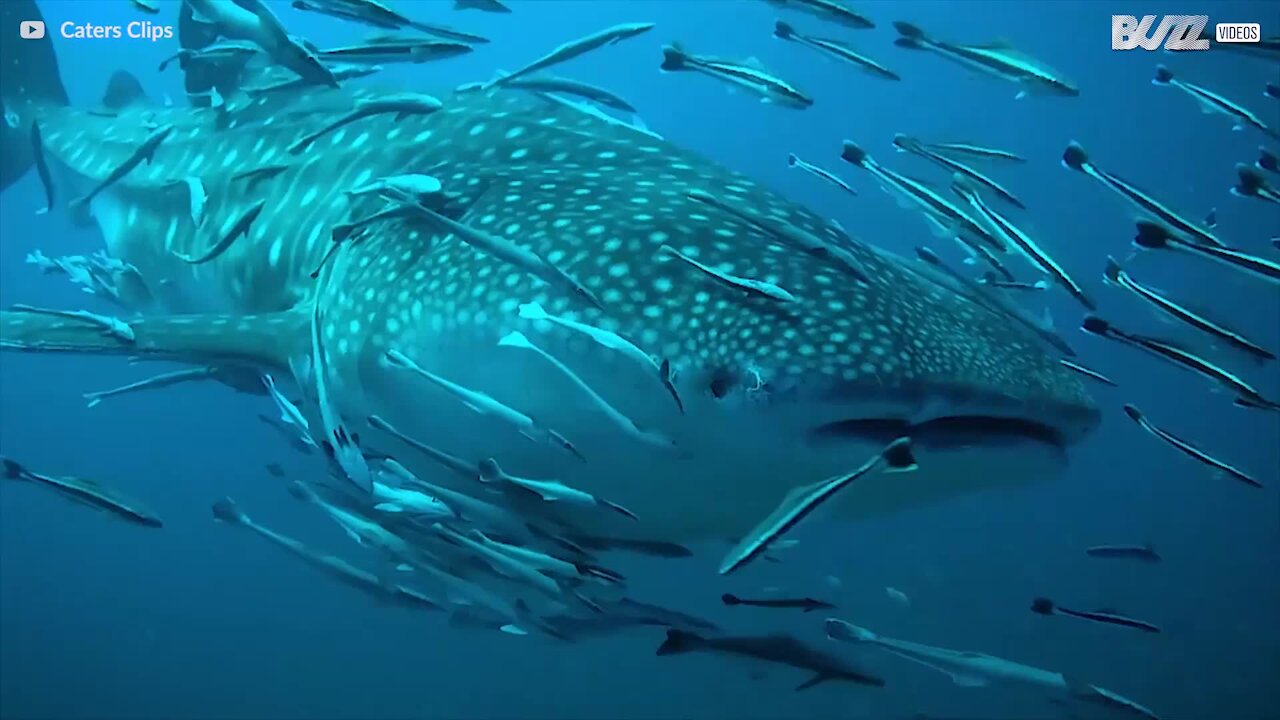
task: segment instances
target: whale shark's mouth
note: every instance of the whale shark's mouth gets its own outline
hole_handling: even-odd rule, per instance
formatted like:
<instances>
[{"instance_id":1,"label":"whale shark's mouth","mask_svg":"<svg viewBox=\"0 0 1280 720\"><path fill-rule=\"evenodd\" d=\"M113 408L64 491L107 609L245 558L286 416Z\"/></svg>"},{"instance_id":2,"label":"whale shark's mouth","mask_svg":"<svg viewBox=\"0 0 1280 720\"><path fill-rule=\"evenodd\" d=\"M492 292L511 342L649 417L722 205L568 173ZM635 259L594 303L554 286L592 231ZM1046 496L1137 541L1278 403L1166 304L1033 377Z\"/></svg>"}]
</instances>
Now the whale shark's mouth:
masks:
<instances>
[{"instance_id":1,"label":"whale shark's mouth","mask_svg":"<svg viewBox=\"0 0 1280 720\"><path fill-rule=\"evenodd\" d=\"M862 440L886 443L898 437L909 436L919 445L937 449L948 449L977 446L1010 445L1029 441L1064 450L1069 443L1060 428L1025 418L984 415L956 415L936 418L916 423L900 418L849 418L818 425L809 432L809 440L819 444Z\"/></svg>"}]
</instances>

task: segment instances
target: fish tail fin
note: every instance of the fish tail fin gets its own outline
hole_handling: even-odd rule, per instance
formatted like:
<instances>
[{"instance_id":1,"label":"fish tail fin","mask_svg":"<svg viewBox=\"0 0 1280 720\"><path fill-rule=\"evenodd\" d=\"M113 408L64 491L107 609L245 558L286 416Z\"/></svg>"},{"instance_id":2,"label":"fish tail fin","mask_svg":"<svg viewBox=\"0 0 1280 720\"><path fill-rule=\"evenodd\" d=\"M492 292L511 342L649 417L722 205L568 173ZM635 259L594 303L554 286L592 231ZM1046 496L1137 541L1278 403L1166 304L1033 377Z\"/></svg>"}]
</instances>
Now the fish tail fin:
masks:
<instances>
[{"instance_id":1,"label":"fish tail fin","mask_svg":"<svg viewBox=\"0 0 1280 720\"><path fill-rule=\"evenodd\" d=\"M1064 152L1062 160L1064 166L1077 171L1084 171L1085 166L1090 162L1086 151L1078 142L1071 141Z\"/></svg>"},{"instance_id":2,"label":"fish tail fin","mask_svg":"<svg viewBox=\"0 0 1280 720\"><path fill-rule=\"evenodd\" d=\"M918 26L912 23L901 21L895 21L893 24L900 36L895 41L896 46L912 49L922 49L929 40L927 34Z\"/></svg>"},{"instance_id":3,"label":"fish tail fin","mask_svg":"<svg viewBox=\"0 0 1280 720\"><path fill-rule=\"evenodd\" d=\"M1094 315L1088 315L1082 321L1081 327L1084 331L1101 336L1107 336L1112 329L1110 323L1101 317Z\"/></svg>"},{"instance_id":4,"label":"fish tail fin","mask_svg":"<svg viewBox=\"0 0 1280 720\"><path fill-rule=\"evenodd\" d=\"M1056 610L1055 603L1047 597L1038 597L1034 599L1030 609L1033 613L1044 615L1050 615L1054 614Z\"/></svg>"},{"instance_id":5,"label":"fish tail fin","mask_svg":"<svg viewBox=\"0 0 1280 720\"><path fill-rule=\"evenodd\" d=\"M1155 75L1152 81L1152 84L1160 86L1168 85L1174 78L1174 73L1166 66L1161 64L1156 67Z\"/></svg>"},{"instance_id":6,"label":"fish tail fin","mask_svg":"<svg viewBox=\"0 0 1280 720\"><path fill-rule=\"evenodd\" d=\"M34 163L31 128L36 108L43 106L66 106L68 98L61 78L50 32L42 29L44 36L37 39L23 35L21 42L15 37L0 43L0 112L7 122L0 124L0 191L16 182ZM0 25L5 33L26 32L30 22L43 23L43 17L35 0L7 0L0 4Z\"/></svg>"},{"instance_id":7,"label":"fish tail fin","mask_svg":"<svg viewBox=\"0 0 1280 720\"><path fill-rule=\"evenodd\" d=\"M689 56L679 43L673 42L663 47L663 61L659 69L668 72L682 70Z\"/></svg>"},{"instance_id":8,"label":"fish tail fin","mask_svg":"<svg viewBox=\"0 0 1280 720\"><path fill-rule=\"evenodd\" d=\"M1246 196L1256 196L1261 188L1265 185L1265 180L1259 172L1250 166L1241 163L1236 165L1238 180L1237 185L1232 189L1234 193Z\"/></svg>"},{"instance_id":9,"label":"fish tail fin","mask_svg":"<svg viewBox=\"0 0 1280 720\"><path fill-rule=\"evenodd\" d=\"M1141 248L1155 249L1167 247L1171 234L1162 224L1146 220L1140 220L1136 222L1137 233L1134 239L1134 244Z\"/></svg>"},{"instance_id":10,"label":"fish tail fin","mask_svg":"<svg viewBox=\"0 0 1280 720\"><path fill-rule=\"evenodd\" d=\"M1107 256L1104 272L1104 279L1107 283L1118 286L1122 269L1118 262L1112 256Z\"/></svg>"},{"instance_id":11,"label":"fish tail fin","mask_svg":"<svg viewBox=\"0 0 1280 720\"><path fill-rule=\"evenodd\" d=\"M851 643L861 643L874 642L878 637L874 632L867 629L837 618L828 618L825 622L825 631L828 639Z\"/></svg>"},{"instance_id":12,"label":"fish tail fin","mask_svg":"<svg viewBox=\"0 0 1280 720\"><path fill-rule=\"evenodd\" d=\"M666 638L656 651L658 656L693 652L703 642L703 638L695 633L672 628L667 630Z\"/></svg>"},{"instance_id":13,"label":"fish tail fin","mask_svg":"<svg viewBox=\"0 0 1280 720\"><path fill-rule=\"evenodd\" d=\"M799 163L799 159L797 155L793 153L789 153L787 162L789 167L796 167Z\"/></svg>"},{"instance_id":14,"label":"fish tail fin","mask_svg":"<svg viewBox=\"0 0 1280 720\"><path fill-rule=\"evenodd\" d=\"M794 28L788 23L782 20L776 20L775 25L774 36L784 40L793 38L795 34Z\"/></svg>"},{"instance_id":15,"label":"fish tail fin","mask_svg":"<svg viewBox=\"0 0 1280 720\"><path fill-rule=\"evenodd\" d=\"M26 468L21 464L16 461L4 456L0 456L0 469L3 473L3 477L7 479L23 479L27 474Z\"/></svg>"},{"instance_id":16,"label":"fish tail fin","mask_svg":"<svg viewBox=\"0 0 1280 720\"><path fill-rule=\"evenodd\" d=\"M858 165L866 165L870 158L869 154L858 145L849 140L843 140L841 158L847 162Z\"/></svg>"},{"instance_id":17,"label":"fish tail fin","mask_svg":"<svg viewBox=\"0 0 1280 720\"><path fill-rule=\"evenodd\" d=\"M518 316L525 319L538 320L546 320L549 316L543 307L537 302L530 302L519 305L518 310Z\"/></svg>"},{"instance_id":18,"label":"fish tail fin","mask_svg":"<svg viewBox=\"0 0 1280 720\"><path fill-rule=\"evenodd\" d=\"M1265 147L1261 146L1258 148L1259 156L1256 162L1258 166L1274 173L1280 173L1280 159L1278 159L1276 154Z\"/></svg>"},{"instance_id":19,"label":"fish tail fin","mask_svg":"<svg viewBox=\"0 0 1280 720\"><path fill-rule=\"evenodd\" d=\"M241 511L233 500L229 497L225 497L212 505L212 513L215 520L231 524L244 524L248 521L248 517Z\"/></svg>"},{"instance_id":20,"label":"fish tail fin","mask_svg":"<svg viewBox=\"0 0 1280 720\"><path fill-rule=\"evenodd\" d=\"M907 437L901 437L889 444L882 453L882 457L887 466L889 472L905 472L915 470L918 466L912 450L911 440Z\"/></svg>"},{"instance_id":21,"label":"fish tail fin","mask_svg":"<svg viewBox=\"0 0 1280 720\"><path fill-rule=\"evenodd\" d=\"M120 110L131 106L145 103L148 98L138 78L130 72L123 70L117 70L110 77L101 101L103 107L112 110Z\"/></svg>"},{"instance_id":22,"label":"fish tail fin","mask_svg":"<svg viewBox=\"0 0 1280 720\"><path fill-rule=\"evenodd\" d=\"M218 314L157 316L129 321L134 337L132 342L111 334L105 334L99 326L75 319L34 313L0 311L0 350L61 353L110 354L188 359L213 358L241 363L287 367L289 359L302 351L308 337L309 311L294 310L258 315L222 315Z\"/></svg>"},{"instance_id":23,"label":"fish tail fin","mask_svg":"<svg viewBox=\"0 0 1280 720\"><path fill-rule=\"evenodd\" d=\"M735 595L730 593L724 593L721 597L722 603L729 606L738 605L743 601Z\"/></svg>"}]
</instances>

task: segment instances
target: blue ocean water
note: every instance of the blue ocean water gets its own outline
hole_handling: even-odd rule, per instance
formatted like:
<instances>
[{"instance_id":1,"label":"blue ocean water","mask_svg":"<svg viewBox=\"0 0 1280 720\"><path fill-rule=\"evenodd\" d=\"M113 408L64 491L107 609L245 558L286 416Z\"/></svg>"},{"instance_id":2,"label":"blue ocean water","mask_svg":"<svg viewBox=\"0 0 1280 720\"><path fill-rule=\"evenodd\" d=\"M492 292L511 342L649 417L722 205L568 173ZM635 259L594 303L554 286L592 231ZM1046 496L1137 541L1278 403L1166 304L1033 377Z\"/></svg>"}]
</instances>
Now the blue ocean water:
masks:
<instances>
[{"instance_id":1,"label":"blue ocean water","mask_svg":"<svg viewBox=\"0 0 1280 720\"><path fill-rule=\"evenodd\" d=\"M1067 711L1027 688L959 688L936 672L876 652L839 648L887 677L884 690L832 684L796 694L796 671L757 668L713 657L654 657L662 632L652 628L572 645L447 627L440 616L378 606L254 539L214 524L208 505L227 494L273 526L330 551L358 557L333 524L289 498L261 467L278 461L293 475L317 471L253 419L265 401L201 383L124 398L87 410L82 394L139 379L149 372L120 359L0 353L0 450L48 472L98 477L142 499L166 520L159 532L125 525L24 484L0 486L0 715L6 718L511 717L1066 717ZM1129 209L1101 187L1058 163L1066 143L1078 139L1098 162L1197 219L1217 207L1218 234L1234 246L1275 258L1268 239L1280 234L1277 206L1229 195L1236 162L1251 162L1264 135L1198 111L1184 94L1149 83L1158 62L1251 108L1280 126L1280 105L1260 92L1278 79L1276 63L1229 53L1114 52L1108 44L1110 15L1209 12L1212 21L1261 22L1264 36L1280 29L1280 11L1271 3L858 3L879 27L855 32L790 15L800 29L845 38L904 78L888 83L770 37L777 8L747 0L513 1L510 16L452 12L449 2L399 2L406 12L481 33L494 41L471 55L439 63L393 67L364 83L442 90L519 66L559 43L622 21L656 21L653 32L572 62L563 73L617 91L634 103L650 128L829 216L858 237L903 255L932 238L923 222L838 159L841 138L853 139L889 166L943 182L938 169L891 150L894 133L979 142L1016 151L1031 162L993 172L1031 208L1018 218L1100 299L1104 316L1126 327L1174 332L1099 278L1106 255L1126 259L1134 227ZM1027 487L975 494L856 524L804 526L782 564L760 565L726 580L715 575L719 546L686 560L623 562L640 597L714 618L736 632L788 631L822 644L821 613L795 615L721 607L721 592L809 594L838 604L837 615L886 635L1009 658L1101 684L1172 718L1268 718L1280 715L1280 503L1280 425L1275 414L1240 409L1195 376L1072 329L1082 313L1069 297L1053 291L1049 309L1084 361L1121 386L1093 390L1104 414L1103 427L1072 453L1066 475ZM75 228L63 213L35 216L44 198L33 174L0 194L0 306L98 307L89 295L24 263L26 253L86 254L103 246L96 230ZM1269 348L1280 346L1280 304L1274 287L1201 263L1146 254L1127 263L1147 283L1202 303ZM1015 87L892 44L895 19L911 20L942 38L978 41L1003 38L1066 73L1082 88L1079 98L1015 97ZM72 104L93 104L117 68L136 73L150 97L182 100L181 77L155 68L178 48L175 42L54 40ZM660 44L676 39L700 54L757 58L817 100L804 112L769 106L703 78L659 74ZM1119 411L1126 402L1265 482L1261 491L1218 476L1146 436ZM1165 632L1152 636L1031 614L1026 606L1038 594L1081 608L1114 607L1159 624ZM141 17L125 2L47 0L40 4L50 29L65 21L117 24ZM360 28L272 3L292 31L325 46L359 37ZM1109 542L1153 543L1165 559L1158 566L1087 559L1084 547ZM786 166L788 152L838 170L862 195L851 199ZM1268 396L1280 395L1276 366L1235 365ZM886 586L906 592L910 608L888 598ZM1085 705L1076 717L1119 717ZM20 42L7 26L0 43Z\"/></svg>"}]
</instances>

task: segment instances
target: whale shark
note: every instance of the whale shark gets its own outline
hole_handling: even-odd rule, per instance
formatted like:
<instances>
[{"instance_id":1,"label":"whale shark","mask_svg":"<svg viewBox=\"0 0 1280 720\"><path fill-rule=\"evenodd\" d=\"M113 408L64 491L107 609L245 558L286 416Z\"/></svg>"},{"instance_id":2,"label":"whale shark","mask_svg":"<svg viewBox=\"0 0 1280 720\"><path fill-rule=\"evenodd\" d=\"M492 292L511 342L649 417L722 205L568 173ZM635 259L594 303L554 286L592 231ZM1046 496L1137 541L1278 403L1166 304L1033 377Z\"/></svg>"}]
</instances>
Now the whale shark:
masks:
<instances>
[{"instance_id":1,"label":"whale shark","mask_svg":"<svg viewBox=\"0 0 1280 720\"><path fill-rule=\"evenodd\" d=\"M287 148L356 109L403 91L347 83L231 98L221 107L162 107L139 97L108 114L74 107L62 86L52 37L0 45L0 94L6 122L0 129L0 189L21 179L40 154L73 217L97 227L108 253L135 268L147 287L125 314L132 338L66 316L0 311L0 350L100 354L252 368L295 379L311 426L320 427L313 389L319 379L362 449L395 457L419 476L468 494L487 490L368 423L374 415L415 439L470 462L493 457L518 476L558 481L627 507L637 518L595 513L580 524L598 537L678 542L741 537L794 488L852 469L896 437L911 436L920 469L853 487L830 508L834 518L847 520L881 515L969 493L1061 477L1071 451L1099 424L1099 411L1080 381L1032 331L941 275L860 238L764 184L669 141L507 88L455 94L423 87L442 103L432 114L369 116L336 129L294 156ZM311 275L334 245L334 228L381 212L385 198L348 191L407 173L435 177L448 202L439 214L389 212L338 247L318 278ZM392 351L433 375L513 409L571 442L582 458L521 438L516 430L386 359ZM644 366L564 325L519 314L531 302L555 316L625 337L664 367L684 410ZM595 303L476 245L475 236L516 246L587 291ZM638 443L575 388L585 383L631 422L671 442ZM202 254L259 203L262 208L241 236L210 262L192 266L181 257ZM797 251L777 227L837 249L860 269L855 276L822 253ZM5 28L40 16L33 0L11 0L0 9ZM160 127L171 130L132 171L101 187ZM746 278L786 290L788 303L744 292L722 278ZM201 225L192 220L186 178L198 178L207 196ZM516 330L560 362L499 342ZM312 363L312 322L323 344L324 362ZM699 271L664 247L713 271Z\"/></svg>"}]
</instances>

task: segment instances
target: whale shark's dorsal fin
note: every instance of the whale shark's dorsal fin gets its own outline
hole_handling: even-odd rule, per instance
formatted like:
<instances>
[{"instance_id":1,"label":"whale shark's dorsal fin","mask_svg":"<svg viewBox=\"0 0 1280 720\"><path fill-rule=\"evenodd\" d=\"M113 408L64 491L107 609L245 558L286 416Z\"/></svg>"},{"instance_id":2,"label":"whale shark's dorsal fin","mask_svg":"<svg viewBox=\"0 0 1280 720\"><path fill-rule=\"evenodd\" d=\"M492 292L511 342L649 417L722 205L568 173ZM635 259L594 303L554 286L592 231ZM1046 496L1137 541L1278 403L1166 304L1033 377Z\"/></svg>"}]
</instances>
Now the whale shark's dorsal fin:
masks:
<instances>
[{"instance_id":1,"label":"whale shark's dorsal fin","mask_svg":"<svg viewBox=\"0 0 1280 720\"><path fill-rule=\"evenodd\" d=\"M132 343L103 332L101 326L70 318L0 310L0 350L130 355L188 360L208 360L218 358L260 365L287 367L289 358L305 351L310 313L296 308L282 312L254 315L206 314L156 316L129 320L135 339Z\"/></svg>"}]
</instances>

